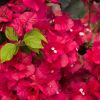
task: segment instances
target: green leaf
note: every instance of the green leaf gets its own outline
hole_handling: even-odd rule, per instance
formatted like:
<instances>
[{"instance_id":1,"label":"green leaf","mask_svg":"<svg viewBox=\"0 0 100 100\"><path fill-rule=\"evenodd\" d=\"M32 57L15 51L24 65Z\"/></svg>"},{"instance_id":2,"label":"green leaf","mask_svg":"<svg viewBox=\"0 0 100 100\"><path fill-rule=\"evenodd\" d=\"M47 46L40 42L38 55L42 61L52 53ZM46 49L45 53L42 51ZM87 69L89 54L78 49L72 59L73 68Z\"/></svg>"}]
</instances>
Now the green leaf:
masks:
<instances>
[{"instance_id":1,"label":"green leaf","mask_svg":"<svg viewBox=\"0 0 100 100\"><path fill-rule=\"evenodd\" d=\"M24 39L25 44L31 48L43 48L41 41L41 40L36 38L32 36L28 36L28 37Z\"/></svg>"},{"instance_id":2,"label":"green leaf","mask_svg":"<svg viewBox=\"0 0 100 100\"><path fill-rule=\"evenodd\" d=\"M12 59L15 54L16 56L16 54L18 51L18 46L16 44L8 43L7 43L1 48L0 53L0 57L1 63L6 62L4 61L8 61Z\"/></svg>"},{"instance_id":3,"label":"green leaf","mask_svg":"<svg viewBox=\"0 0 100 100\"><path fill-rule=\"evenodd\" d=\"M28 37L29 36L33 36L38 39L42 40L47 43L48 42L46 38L44 36L39 29L35 28L30 32L25 34L24 39Z\"/></svg>"},{"instance_id":4,"label":"green leaf","mask_svg":"<svg viewBox=\"0 0 100 100\"><path fill-rule=\"evenodd\" d=\"M24 44L30 48L35 49L39 49L43 48L43 46L41 42L42 40L47 43L47 40L46 39L38 29L33 29L32 31L26 34L25 35L23 41L26 43Z\"/></svg>"},{"instance_id":5,"label":"green leaf","mask_svg":"<svg viewBox=\"0 0 100 100\"><path fill-rule=\"evenodd\" d=\"M33 29L32 33L33 33L36 38L37 36L37 38L42 40L47 43L48 41L47 40L43 35L40 30L39 30L35 28L36 29Z\"/></svg>"},{"instance_id":6,"label":"green leaf","mask_svg":"<svg viewBox=\"0 0 100 100\"><path fill-rule=\"evenodd\" d=\"M80 18L83 18L86 14L87 13L87 10L83 2L81 0L71 0L70 4L69 4L69 6L66 7L63 7L63 5L62 5L62 10L64 10L65 12L69 12L71 14L71 16L73 19L80 19ZM67 0L63 0L63 1L67 1ZM62 0L61 0L62 1Z\"/></svg>"},{"instance_id":7,"label":"green leaf","mask_svg":"<svg viewBox=\"0 0 100 100\"><path fill-rule=\"evenodd\" d=\"M17 37L16 33L12 27L6 27L6 29L5 33L7 38L12 41L18 41L18 37Z\"/></svg>"}]
</instances>

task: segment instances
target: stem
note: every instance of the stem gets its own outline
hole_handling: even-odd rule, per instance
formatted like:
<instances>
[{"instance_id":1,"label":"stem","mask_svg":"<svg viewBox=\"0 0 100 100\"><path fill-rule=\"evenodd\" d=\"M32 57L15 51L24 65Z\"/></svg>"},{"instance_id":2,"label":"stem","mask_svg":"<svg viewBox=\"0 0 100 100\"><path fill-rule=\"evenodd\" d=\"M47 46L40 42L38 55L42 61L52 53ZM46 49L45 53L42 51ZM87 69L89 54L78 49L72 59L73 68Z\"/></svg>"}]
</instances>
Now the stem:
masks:
<instances>
[{"instance_id":1,"label":"stem","mask_svg":"<svg viewBox=\"0 0 100 100\"><path fill-rule=\"evenodd\" d=\"M19 40L16 44L19 46L24 46L24 45L23 41Z\"/></svg>"}]
</instances>

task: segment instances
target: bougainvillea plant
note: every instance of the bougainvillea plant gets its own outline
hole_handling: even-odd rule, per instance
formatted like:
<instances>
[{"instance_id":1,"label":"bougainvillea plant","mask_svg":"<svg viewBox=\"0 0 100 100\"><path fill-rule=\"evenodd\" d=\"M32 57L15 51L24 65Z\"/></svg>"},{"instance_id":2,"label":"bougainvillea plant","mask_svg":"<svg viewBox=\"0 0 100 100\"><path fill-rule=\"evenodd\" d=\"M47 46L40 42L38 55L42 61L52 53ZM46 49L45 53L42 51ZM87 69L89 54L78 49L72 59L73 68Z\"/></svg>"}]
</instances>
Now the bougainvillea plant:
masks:
<instances>
[{"instance_id":1,"label":"bougainvillea plant","mask_svg":"<svg viewBox=\"0 0 100 100\"><path fill-rule=\"evenodd\" d=\"M0 0L0 100L100 100L100 0Z\"/></svg>"}]
</instances>

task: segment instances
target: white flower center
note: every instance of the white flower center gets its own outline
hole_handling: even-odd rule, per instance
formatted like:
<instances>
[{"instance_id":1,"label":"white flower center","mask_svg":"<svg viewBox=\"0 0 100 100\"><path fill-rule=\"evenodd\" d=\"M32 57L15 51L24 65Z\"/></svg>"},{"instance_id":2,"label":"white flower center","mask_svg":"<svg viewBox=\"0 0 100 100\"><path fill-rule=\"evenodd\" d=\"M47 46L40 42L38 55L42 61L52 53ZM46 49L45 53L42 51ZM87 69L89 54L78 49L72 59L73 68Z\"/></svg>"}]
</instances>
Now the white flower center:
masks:
<instances>
[{"instance_id":1,"label":"white flower center","mask_svg":"<svg viewBox=\"0 0 100 100\"><path fill-rule=\"evenodd\" d=\"M56 54L57 52L57 50L52 51Z\"/></svg>"},{"instance_id":2,"label":"white flower center","mask_svg":"<svg viewBox=\"0 0 100 100\"><path fill-rule=\"evenodd\" d=\"M85 35L84 32L79 32L80 37L81 36L84 36Z\"/></svg>"},{"instance_id":3,"label":"white flower center","mask_svg":"<svg viewBox=\"0 0 100 100\"><path fill-rule=\"evenodd\" d=\"M70 29L70 32L73 32L73 29Z\"/></svg>"},{"instance_id":4,"label":"white flower center","mask_svg":"<svg viewBox=\"0 0 100 100\"><path fill-rule=\"evenodd\" d=\"M55 50L54 46L53 48L52 46L51 50Z\"/></svg>"},{"instance_id":5,"label":"white flower center","mask_svg":"<svg viewBox=\"0 0 100 100\"><path fill-rule=\"evenodd\" d=\"M54 48L56 47L52 47L51 50L56 54L58 51Z\"/></svg>"},{"instance_id":6,"label":"white flower center","mask_svg":"<svg viewBox=\"0 0 100 100\"><path fill-rule=\"evenodd\" d=\"M88 32L92 32L91 31L89 28L86 28L87 33Z\"/></svg>"},{"instance_id":7,"label":"white flower center","mask_svg":"<svg viewBox=\"0 0 100 100\"><path fill-rule=\"evenodd\" d=\"M85 95L85 93L83 89L84 88L80 88L79 90L82 95Z\"/></svg>"}]
</instances>

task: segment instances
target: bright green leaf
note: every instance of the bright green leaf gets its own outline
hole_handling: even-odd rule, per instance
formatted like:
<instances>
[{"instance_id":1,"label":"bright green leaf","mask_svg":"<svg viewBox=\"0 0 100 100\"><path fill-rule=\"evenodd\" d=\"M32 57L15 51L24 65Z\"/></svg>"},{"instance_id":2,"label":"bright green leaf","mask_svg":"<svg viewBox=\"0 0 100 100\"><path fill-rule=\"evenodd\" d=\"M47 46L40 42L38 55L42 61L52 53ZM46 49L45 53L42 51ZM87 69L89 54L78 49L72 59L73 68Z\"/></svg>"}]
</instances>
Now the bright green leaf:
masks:
<instances>
[{"instance_id":1,"label":"bright green leaf","mask_svg":"<svg viewBox=\"0 0 100 100\"><path fill-rule=\"evenodd\" d=\"M39 39L40 39L47 43L48 42L46 38L44 37L40 30L39 30L35 28L32 32L36 38L37 37Z\"/></svg>"},{"instance_id":2,"label":"bright green leaf","mask_svg":"<svg viewBox=\"0 0 100 100\"><path fill-rule=\"evenodd\" d=\"M24 39L29 36L35 37L36 38L42 40L47 43L48 42L44 35L43 35L39 29L36 28L34 29L30 32L25 34Z\"/></svg>"},{"instance_id":3,"label":"bright green leaf","mask_svg":"<svg viewBox=\"0 0 100 100\"><path fill-rule=\"evenodd\" d=\"M17 37L16 33L12 27L6 27L6 29L5 33L7 38L12 41L18 41L18 37Z\"/></svg>"},{"instance_id":4,"label":"bright green leaf","mask_svg":"<svg viewBox=\"0 0 100 100\"><path fill-rule=\"evenodd\" d=\"M47 40L46 39L38 29L33 29L32 31L26 34L25 35L23 41L26 43L24 44L30 48L35 49L39 49L43 48L43 46L41 42L42 42L42 40L47 43Z\"/></svg>"},{"instance_id":5,"label":"bright green leaf","mask_svg":"<svg viewBox=\"0 0 100 100\"><path fill-rule=\"evenodd\" d=\"M18 51L18 46L16 44L8 43L6 44L1 48L0 53L0 58L2 64L3 62L11 60L13 57Z\"/></svg>"},{"instance_id":6,"label":"bright green leaf","mask_svg":"<svg viewBox=\"0 0 100 100\"><path fill-rule=\"evenodd\" d=\"M40 39L36 38L33 36L29 36L25 38L24 41L27 46L31 48L39 48L37 49L43 48L42 44Z\"/></svg>"}]
</instances>

